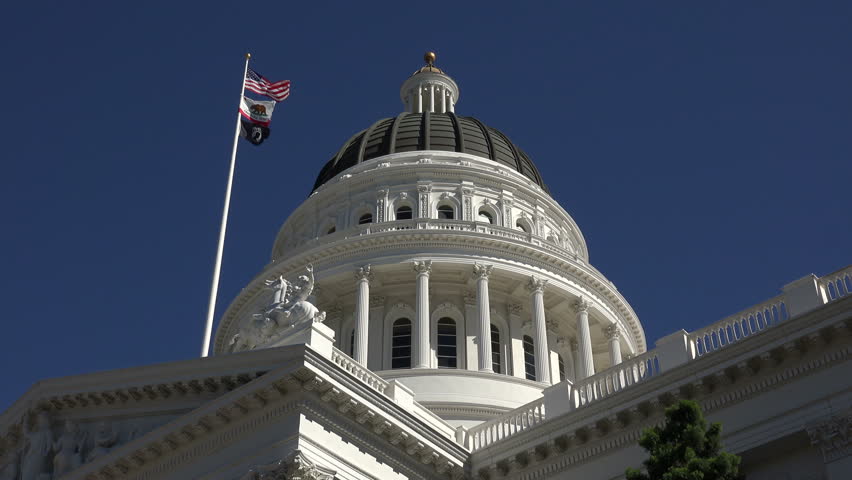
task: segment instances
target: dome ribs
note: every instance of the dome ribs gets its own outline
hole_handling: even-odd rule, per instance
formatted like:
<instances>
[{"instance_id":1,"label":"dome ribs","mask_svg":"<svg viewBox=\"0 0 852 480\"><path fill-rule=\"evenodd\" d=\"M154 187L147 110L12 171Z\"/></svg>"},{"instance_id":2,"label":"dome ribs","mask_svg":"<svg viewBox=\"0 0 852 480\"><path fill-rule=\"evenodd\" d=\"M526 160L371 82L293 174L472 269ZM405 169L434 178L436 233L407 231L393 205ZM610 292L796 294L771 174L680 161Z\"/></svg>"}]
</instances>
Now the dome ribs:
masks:
<instances>
[{"instance_id":1,"label":"dome ribs","mask_svg":"<svg viewBox=\"0 0 852 480\"><path fill-rule=\"evenodd\" d=\"M456 136L456 151L460 153L466 153L465 148L465 139L463 131L459 123L457 116L453 113L449 113L448 115L452 122Z\"/></svg>"},{"instance_id":2,"label":"dome ribs","mask_svg":"<svg viewBox=\"0 0 852 480\"><path fill-rule=\"evenodd\" d=\"M549 191L536 167L523 150L513 143L503 132L487 126L476 118L459 116L451 112L443 113L426 112L420 113L404 112L394 117L379 119L366 129L353 135L321 169L312 191L316 191L325 183L334 179L351 167L386 155L427 150L454 152L486 158L500 164L504 169L517 171L548 193Z\"/></svg>"},{"instance_id":3,"label":"dome ribs","mask_svg":"<svg viewBox=\"0 0 852 480\"><path fill-rule=\"evenodd\" d=\"M390 154L396 153L396 141L400 123L403 118L409 114L407 112L401 113L395 118L391 127L389 148L387 153Z\"/></svg>"},{"instance_id":4,"label":"dome ribs","mask_svg":"<svg viewBox=\"0 0 852 480\"><path fill-rule=\"evenodd\" d=\"M481 122L477 119L473 117L466 117L470 120L476 124L480 128L482 132L488 148L489 159L496 160L494 149L493 140L490 133L488 128Z\"/></svg>"},{"instance_id":5,"label":"dome ribs","mask_svg":"<svg viewBox=\"0 0 852 480\"><path fill-rule=\"evenodd\" d=\"M423 115L421 126L421 130L422 150L431 150L431 130L430 113L427 109L422 115Z\"/></svg>"},{"instance_id":6,"label":"dome ribs","mask_svg":"<svg viewBox=\"0 0 852 480\"><path fill-rule=\"evenodd\" d=\"M368 141L370 136L377 126L385 121L387 119L380 119L374 123L367 129L365 130L360 142L358 154L356 164L362 163L365 159L365 152Z\"/></svg>"}]
</instances>

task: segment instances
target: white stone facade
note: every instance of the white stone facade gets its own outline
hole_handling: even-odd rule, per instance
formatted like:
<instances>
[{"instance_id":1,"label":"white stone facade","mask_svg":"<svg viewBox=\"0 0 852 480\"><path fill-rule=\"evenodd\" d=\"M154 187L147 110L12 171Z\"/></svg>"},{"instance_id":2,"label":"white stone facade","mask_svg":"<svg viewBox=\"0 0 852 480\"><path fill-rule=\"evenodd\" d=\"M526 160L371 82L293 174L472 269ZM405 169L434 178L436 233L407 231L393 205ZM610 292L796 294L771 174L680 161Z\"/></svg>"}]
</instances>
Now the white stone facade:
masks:
<instances>
[{"instance_id":1,"label":"white stone facade","mask_svg":"<svg viewBox=\"0 0 852 480\"><path fill-rule=\"evenodd\" d=\"M389 154L358 163L318 187L287 219L274 242L271 261L223 313L215 339L214 357L43 381L37 384L0 417L0 480L99 479L499 479L622 478L626 467L639 467L645 455L636 443L643 428L662 422L664 407L682 397L698 401L711 421L722 421L726 450L742 455L748 479L852 479L852 266L821 278L811 275L785 286L780 295L694 332L677 331L648 347L640 321L617 288L589 263L588 249L578 226L538 183L506 165L470 153L420 150ZM455 112L459 86L430 63L405 82L400 94L408 112ZM304 314L292 313L286 300L294 290L303 294ZM283 332L274 338L258 331L271 325ZM308 264L311 278L296 280Z\"/></svg>"}]
</instances>

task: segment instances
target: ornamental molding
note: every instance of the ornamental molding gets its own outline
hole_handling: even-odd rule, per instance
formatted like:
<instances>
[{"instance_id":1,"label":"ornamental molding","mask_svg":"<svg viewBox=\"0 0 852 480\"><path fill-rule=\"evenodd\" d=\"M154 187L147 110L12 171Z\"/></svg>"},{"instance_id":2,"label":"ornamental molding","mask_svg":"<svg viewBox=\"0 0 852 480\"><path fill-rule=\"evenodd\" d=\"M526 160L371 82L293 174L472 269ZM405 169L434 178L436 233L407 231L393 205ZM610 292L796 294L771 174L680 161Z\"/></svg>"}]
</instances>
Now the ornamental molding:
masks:
<instances>
[{"instance_id":1,"label":"ornamental molding","mask_svg":"<svg viewBox=\"0 0 852 480\"><path fill-rule=\"evenodd\" d=\"M431 260L427 260L423 261L417 261L413 262L413 267L414 271L419 275L417 276L423 275L428 277L431 274L432 262Z\"/></svg>"},{"instance_id":2,"label":"ornamental molding","mask_svg":"<svg viewBox=\"0 0 852 480\"><path fill-rule=\"evenodd\" d=\"M824 459L824 463L828 463L852 455L852 408L843 412L810 424L806 426L806 430L811 440L811 444L819 447Z\"/></svg>"},{"instance_id":3,"label":"ornamental molding","mask_svg":"<svg viewBox=\"0 0 852 480\"><path fill-rule=\"evenodd\" d=\"M333 480L336 473L336 471L323 467L317 465L311 461L299 450L295 450L294 452L284 459L274 463L255 467L250 470L239 480Z\"/></svg>"},{"instance_id":4,"label":"ornamental molding","mask_svg":"<svg viewBox=\"0 0 852 480\"><path fill-rule=\"evenodd\" d=\"M523 308L521 304L515 303L509 303L507 306L510 315L516 316L520 316L522 312Z\"/></svg>"},{"instance_id":5,"label":"ornamental molding","mask_svg":"<svg viewBox=\"0 0 852 480\"><path fill-rule=\"evenodd\" d=\"M544 251L545 245L528 245L489 235L449 233L445 231L419 230L398 230L389 235L371 235L349 238L331 245L320 245L298 251L288 258L273 262L261 276L266 278L277 273L288 275L308 262L312 262L320 271L325 266L343 263L349 258L388 253L388 248L396 246L410 250L427 248L431 250L450 249L460 255L483 255L523 264L530 267L543 269L563 278L570 285L581 291L593 291L601 295L600 300L606 313L622 319L629 327L630 334L627 339L633 350L642 352L646 349L643 332L633 311L613 285L591 266L570 257L556 256ZM247 286L228 308L222 318L216 337L216 352L223 351L225 341L218 332L228 332L237 315L251 302L258 291L259 283L256 279Z\"/></svg>"},{"instance_id":6,"label":"ornamental molding","mask_svg":"<svg viewBox=\"0 0 852 480\"><path fill-rule=\"evenodd\" d=\"M373 275L371 272L371 264L367 264L360 267L358 267L354 273L354 275L356 282L365 281L369 283L373 279Z\"/></svg>"},{"instance_id":7,"label":"ornamental molding","mask_svg":"<svg viewBox=\"0 0 852 480\"><path fill-rule=\"evenodd\" d=\"M386 297L381 295L374 295L369 298L369 305L371 309L381 308L385 306L386 301Z\"/></svg>"},{"instance_id":8,"label":"ornamental molding","mask_svg":"<svg viewBox=\"0 0 852 480\"><path fill-rule=\"evenodd\" d=\"M527 290L531 293L543 293L544 290L549 280L540 278L535 276L530 276L528 282L526 286Z\"/></svg>"},{"instance_id":9,"label":"ornamental molding","mask_svg":"<svg viewBox=\"0 0 852 480\"><path fill-rule=\"evenodd\" d=\"M476 262L473 267L474 276L478 279L486 280L487 281L493 270L493 265L487 265Z\"/></svg>"},{"instance_id":10,"label":"ornamental molding","mask_svg":"<svg viewBox=\"0 0 852 480\"><path fill-rule=\"evenodd\" d=\"M588 312L590 304L583 295L581 296L574 302L573 307L576 313L584 313Z\"/></svg>"},{"instance_id":11,"label":"ornamental molding","mask_svg":"<svg viewBox=\"0 0 852 480\"><path fill-rule=\"evenodd\" d=\"M617 340L621 338L621 331L617 324L610 324L603 329L606 339L611 340Z\"/></svg>"},{"instance_id":12,"label":"ornamental molding","mask_svg":"<svg viewBox=\"0 0 852 480\"><path fill-rule=\"evenodd\" d=\"M279 349L244 353L237 356L224 356L229 362L222 362L215 357L204 361L223 366L208 365L198 371L203 375L212 370L231 369L242 364L247 370L257 372L258 364L275 363L277 369L274 377L262 371L254 380L248 376L227 382L232 390L214 399L205 396L201 405L156 429L75 470L70 478L96 480L160 478L180 465L208 457L240 437L248 436L276 418L294 411L319 411L311 405L318 401L328 413L340 418L328 424L341 424L340 433L362 442L365 433L352 432L352 425L360 424L372 430L375 435L365 439L371 443L383 443L382 452L405 460L409 469L411 465L454 478L461 478L467 453L446 433L441 433L433 426L425 424L393 404L394 400L383 394L364 377L358 377L304 345L295 345ZM176 394L163 390L147 389L157 400ZM26 403L42 409L64 410L54 406L48 401ZM8 435L0 443L7 451L18 451ZM289 353L291 369L281 371L282 360L288 356L283 353ZM129 397L111 408L128 408L122 403L135 401ZM197 360L180 363L194 369ZM272 473L255 468L253 473L260 475ZM280 465L276 464L261 466L274 471ZM129 370L120 370L121 377L126 378ZM34 408L26 415L35 415L38 410ZM93 398L94 391L81 396ZM281 478L258 476L248 478ZM0 450L0 459L7 452ZM86 379L85 385L91 384L91 379ZM414 408L424 408L415 403ZM313 472L307 467L304 472Z\"/></svg>"},{"instance_id":13,"label":"ornamental molding","mask_svg":"<svg viewBox=\"0 0 852 480\"><path fill-rule=\"evenodd\" d=\"M758 336L696 359L676 369L564 415L497 442L473 453L471 461L475 471L489 470L503 464L505 476L533 464L535 470L525 470L524 478L532 480L548 478L590 458L607 454L612 450L635 444L644 428L664 423L663 409L681 397L697 400L706 414L753 399L819 371L849 361L852 354L852 321L839 320L829 312L825 315L830 321L820 324L811 318L796 317L792 321L762 332ZM543 461L548 456L538 457L519 468L518 457L537 450L559 453L550 461ZM802 427L783 421L782 431L775 431L772 438L763 437L767 441L793 433ZM819 345L801 346L802 335ZM808 352L817 353L804 359L802 355ZM782 346L777 346L778 339L786 339Z\"/></svg>"}]
</instances>

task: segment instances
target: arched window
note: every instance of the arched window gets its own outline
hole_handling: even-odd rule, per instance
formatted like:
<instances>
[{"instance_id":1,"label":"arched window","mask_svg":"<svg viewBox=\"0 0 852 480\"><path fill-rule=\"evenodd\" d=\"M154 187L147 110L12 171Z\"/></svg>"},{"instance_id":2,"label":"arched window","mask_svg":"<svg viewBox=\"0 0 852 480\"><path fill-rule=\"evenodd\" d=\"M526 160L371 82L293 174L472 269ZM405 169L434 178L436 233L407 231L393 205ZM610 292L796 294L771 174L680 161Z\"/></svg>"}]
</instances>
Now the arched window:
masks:
<instances>
[{"instance_id":1,"label":"arched window","mask_svg":"<svg viewBox=\"0 0 852 480\"><path fill-rule=\"evenodd\" d=\"M487 210L483 208L481 208L478 213L478 221L491 224L494 224L494 218L492 214Z\"/></svg>"},{"instance_id":2,"label":"arched window","mask_svg":"<svg viewBox=\"0 0 852 480\"><path fill-rule=\"evenodd\" d=\"M536 380L536 375L535 356L533 339L530 337L525 335L523 338L524 362L525 366L525 375L527 380Z\"/></svg>"},{"instance_id":3,"label":"arched window","mask_svg":"<svg viewBox=\"0 0 852 480\"><path fill-rule=\"evenodd\" d=\"M501 350L500 335L498 327L492 323L490 327L491 335L491 344L492 366L494 373L502 374L501 365Z\"/></svg>"},{"instance_id":4,"label":"arched window","mask_svg":"<svg viewBox=\"0 0 852 480\"><path fill-rule=\"evenodd\" d=\"M438 368L457 368L457 354L456 331L456 323L453 319L446 317L438 319L437 326L437 352Z\"/></svg>"},{"instance_id":5,"label":"arched window","mask_svg":"<svg viewBox=\"0 0 852 480\"><path fill-rule=\"evenodd\" d=\"M398 369L411 368L412 346L411 338L412 330L412 326L411 321L407 318L400 318L393 323L392 330L391 369Z\"/></svg>"},{"instance_id":6,"label":"arched window","mask_svg":"<svg viewBox=\"0 0 852 480\"><path fill-rule=\"evenodd\" d=\"M525 232L526 233L530 233L530 230L526 222L519 220L516 223L516 228Z\"/></svg>"},{"instance_id":7,"label":"arched window","mask_svg":"<svg viewBox=\"0 0 852 480\"><path fill-rule=\"evenodd\" d=\"M412 210L410 206L400 206L396 211L396 220L403 220L412 219Z\"/></svg>"},{"instance_id":8,"label":"arched window","mask_svg":"<svg viewBox=\"0 0 852 480\"><path fill-rule=\"evenodd\" d=\"M565 369L565 365L563 357L561 354L558 354L558 361L559 377L560 381L564 381L566 378Z\"/></svg>"},{"instance_id":9,"label":"arched window","mask_svg":"<svg viewBox=\"0 0 852 480\"><path fill-rule=\"evenodd\" d=\"M454 218L454 208L450 205L440 205L437 209L438 219L442 219L453 220Z\"/></svg>"},{"instance_id":10,"label":"arched window","mask_svg":"<svg viewBox=\"0 0 852 480\"><path fill-rule=\"evenodd\" d=\"M367 213L365 214L364 214L359 217L358 224L365 224L372 223L373 219L373 217L371 213Z\"/></svg>"}]
</instances>

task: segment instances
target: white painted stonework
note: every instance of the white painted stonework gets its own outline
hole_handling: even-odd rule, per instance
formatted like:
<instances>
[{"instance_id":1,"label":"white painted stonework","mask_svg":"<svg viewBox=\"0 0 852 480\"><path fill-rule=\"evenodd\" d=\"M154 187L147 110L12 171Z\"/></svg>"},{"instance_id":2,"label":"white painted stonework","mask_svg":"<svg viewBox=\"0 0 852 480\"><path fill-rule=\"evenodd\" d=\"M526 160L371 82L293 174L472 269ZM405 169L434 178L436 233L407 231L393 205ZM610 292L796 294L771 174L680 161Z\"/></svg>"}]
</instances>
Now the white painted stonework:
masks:
<instances>
[{"instance_id":1,"label":"white painted stonework","mask_svg":"<svg viewBox=\"0 0 852 480\"><path fill-rule=\"evenodd\" d=\"M639 466L646 455L636 443L643 428L662 422L664 407L682 397L698 401L711 421L722 421L725 449L743 456L743 471L749 479L852 479L852 266L821 278L811 275L786 285L780 295L694 332L677 331L648 346L641 323L618 289L590 264L586 243L576 222L534 180L503 164L469 153L418 150L385 155L355 164L319 187L287 219L274 242L271 260L224 312L214 340L214 357L41 381L0 416L0 480L101 479L503 479L622 478L626 468ZM455 113L459 89L452 79L429 64L406 80L400 94L407 112Z\"/></svg>"}]
</instances>

